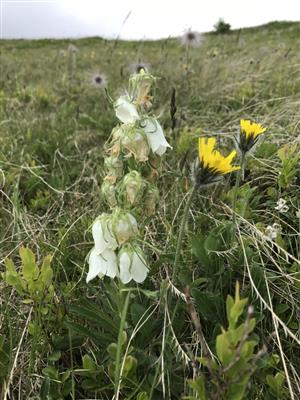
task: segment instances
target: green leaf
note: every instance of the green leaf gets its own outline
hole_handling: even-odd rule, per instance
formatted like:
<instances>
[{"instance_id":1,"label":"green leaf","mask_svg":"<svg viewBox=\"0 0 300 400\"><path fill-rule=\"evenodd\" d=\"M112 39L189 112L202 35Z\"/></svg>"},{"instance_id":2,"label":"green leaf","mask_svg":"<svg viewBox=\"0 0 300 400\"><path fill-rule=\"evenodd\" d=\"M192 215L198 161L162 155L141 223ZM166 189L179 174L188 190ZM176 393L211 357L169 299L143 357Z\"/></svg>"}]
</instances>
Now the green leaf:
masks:
<instances>
[{"instance_id":1,"label":"green leaf","mask_svg":"<svg viewBox=\"0 0 300 400\"><path fill-rule=\"evenodd\" d=\"M205 236L200 234L197 235L193 236L192 236L190 240L191 244L191 251L194 256L200 261L203 267L207 267L208 268L211 263L210 259L204 246Z\"/></svg>"},{"instance_id":2,"label":"green leaf","mask_svg":"<svg viewBox=\"0 0 300 400\"><path fill-rule=\"evenodd\" d=\"M52 256L49 255L45 257L45 258L42 265L40 275L40 279L43 283L45 287L48 287L52 280L53 276L53 271L50 265L51 265Z\"/></svg>"},{"instance_id":3,"label":"green leaf","mask_svg":"<svg viewBox=\"0 0 300 400\"><path fill-rule=\"evenodd\" d=\"M55 362L59 360L61 356L61 352L59 351L54 351L48 358L49 361Z\"/></svg>"},{"instance_id":4,"label":"green leaf","mask_svg":"<svg viewBox=\"0 0 300 400\"><path fill-rule=\"evenodd\" d=\"M273 395L277 396L278 399L282 394L285 391L283 386L285 379L285 377L283 373L282 372L278 372L275 376L271 375L267 375L266 380L266 382L270 388Z\"/></svg>"},{"instance_id":5,"label":"green leaf","mask_svg":"<svg viewBox=\"0 0 300 400\"><path fill-rule=\"evenodd\" d=\"M137 398L135 399L140 400L149 400L149 397L147 393L145 392L140 392L137 396Z\"/></svg>"},{"instance_id":6,"label":"green leaf","mask_svg":"<svg viewBox=\"0 0 300 400\"><path fill-rule=\"evenodd\" d=\"M71 375L71 371L69 370L64 371L61 375L61 382L65 382L70 376Z\"/></svg>"},{"instance_id":7,"label":"green leaf","mask_svg":"<svg viewBox=\"0 0 300 400\"><path fill-rule=\"evenodd\" d=\"M64 397L66 397L71 393L73 385L72 379L70 379L66 381L65 382L62 389L62 393Z\"/></svg>"},{"instance_id":8,"label":"green leaf","mask_svg":"<svg viewBox=\"0 0 300 400\"><path fill-rule=\"evenodd\" d=\"M196 391L197 394L199 398L199 400L207 400L207 398L205 388L205 383L204 378L202 375L194 380L190 380L189 382L189 386Z\"/></svg>"},{"instance_id":9,"label":"green leaf","mask_svg":"<svg viewBox=\"0 0 300 400\"><path fill-rule=\"evenodd\" d=\"M44 368L43 368L42 372L44 376L54 380L57 380L58 382L58 371L55 367L49 366Z\"/></svg>"},{"instance_id":10,"label":"green leaf","mask_svg":"<svg viewBox=\"0 0 300 400\"><path fill-rule=\"evenodd\" d=\"M241 316L248 301L248 299L246 298L244 299L234 301L236 302L231 306L230 313L228 316L229 325L229 329L231 329L235 328L235 327L240 316Z\"/></svg>"},{"instance_id":11,"label":"green leaf","mask_svg":"<svg viewBox=\"0 0 300 400\"><path fill-rule=\"evenodd\" d=\"M192 288L191 292L192 296L195 300L195 305L201 317L206 320L211 321L216 323L220 323L221 319L222 311L223 307L222 300L219 294L214 293L200 289Z\"/></svg>"},{"instance_id":12,"label":"green leaf","mask_svg":"<svg viewBox=\"0 0 300 400\"><path fill-rule=\"evenodd\" d=\"M118 335L119 319L116 314L113 318L108 314L110 313L106 313L101 310L101 306L94 303L88 300L80 298L80 305L73 304L69 308L70 312L75 314L78 316L82 317L86 320L90 321L93 325L99 329L104 330L110 334L110 341L113 339L117 339Z\"/></svg>"},{"instance_id":13,"label":"green leaf","mask_svg":"<svg viewBox=\"0 0 300 400\"><path fill-rule=\"evenodd\" d=\"M245 392L250 376L250 374L245 374L239 381L239 382L234 384L230 384L227 395L226 396L226 400L245 400Z\"/></svg>"},{"instance_id":14,"label":"green leaf","mask_svg":"<svg viewBox=\"0 0 300 400\"><path fill-rule=\"evenodd\" d=\"M20 275L17 272L15 268L14 264L11 259L6 259L5 261L6 271L3 275L3 279L4 279L6 283L14 287L20 295L23 295L26 289L26 284L22 279Z\"/></svg>"},{"instance_id":15,"label":"green leaf","mask_svg":"<svg viewBox=\"0 0 300 400\"><path fill-rule=\"evenodd\" d=\"M22 261L22 272L24 277L27 281L28 282L32 280L36 280L38 277L39 273L39 269L35 262L35 258L34 254L29 248L21 247L19 251L20 256Z\"/></svg>"},{"instance_id":16,"label":"green leaf","mask_svg":"<svg viewBox=\"0 0 300 400\"><path fill-rule=\"evenodd\" d=\"M97 366L93 359L87 354L83 356L82 361L83 368L86 370L93 371L97 370Z\"/></svg>"},{"instance_id":17,"label":"green leaf","mask_svg":"<svg viewBox=\"0 0 300 400\"><path fill-rule=\"evenodd\" d=\"M111 335L105 334L96 330L86 327L81 324L73 322L69 320L64 320L64 325L68 328L69 328L72 334L76 334L80 336L83 336L88 337L95 341L98 345L104 346L111 341Z\"/></svg>"},{"instance_id":18,"label":"green leaf","mask_svg":"<svg viewBox=\"0 0 300 400\"><path fill-rule=\"evenodd\" d=\"M47 400L49 399L50 387L50 381L49 377L46 377L43 381L40 392L40 400Z\"/></svg>"},{"instance_id":19,"label":"green leaf","mask_svg":"<svg viewBox=\"0 0 300 400\"><path fill-rule=\"evenodd\" d=\"M221 362L224 367L228 365L234 360L235 356L235 349L231 347L231 344L229 338L229 334L226 332L224 332L216 337L216 351L217 355Z\"/></svg>"}]
</instances>

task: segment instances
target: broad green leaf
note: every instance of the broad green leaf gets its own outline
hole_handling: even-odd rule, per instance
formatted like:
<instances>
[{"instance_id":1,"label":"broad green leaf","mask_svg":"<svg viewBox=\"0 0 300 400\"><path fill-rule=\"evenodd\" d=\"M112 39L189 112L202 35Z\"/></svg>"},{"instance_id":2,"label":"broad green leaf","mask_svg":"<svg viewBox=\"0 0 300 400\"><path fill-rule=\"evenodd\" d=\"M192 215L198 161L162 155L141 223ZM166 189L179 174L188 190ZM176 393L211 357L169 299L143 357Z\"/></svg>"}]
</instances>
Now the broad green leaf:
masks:
<instances>
[{"instance_id":1,"label":"broad green leaf","mask_svg":"<svg viewBox=\"0 0 300 400\"><path fill-rule=\"evenodd\" d=\"M35 258L34 254L29 248L21 247L19 251L20 256L22 261L22 272L24 277L28 282L32 280L36 280L38 277L39 273L39 269L37 265L36 266Z\"/></svg>"},{"instance_id":2,"label":"broad green leaf","mask_svg":"<svg viewBox=\"0 0 300 400\"><path fill-rule=\"evenodd\" d=\"M51 283L53 275L53 271L50 265L51 265L51 262L52 256L49 255L45 257L45 258L42 265L40 275L40 279L43 283L46 288L50 283Z\"/></svg>"},{"instance_id":3,"label":"broad green leaf","mask_svg":"<svg viewBox=\"0 0 300 400\"><path fill-rule=\"evenodd\" d=\"M229 340L229 336L227 332L225 332L217 336L216 341L216 351L217 355L221 362L224 367L226 367L235 357L235 349L231 348L231 344Z\"/></svg>"},{"instance_id":4,"label":"broad green leaf","mask_svg":"<svg viewBox=\"0 0 300 400\"><path fill-rule=\"evenodd\" d=\"M61 356L61 351L54 351L48 358L49 361L55 362L59 360Z\"/></svg>"},{"instance_id":5,"label":"broad green leaf","mask_svg":"<svg viewBox=\"0 0 300 400\"><path fill-rule=\"evenodd\" d=\"M5 262L6 270L7 271L3 273L3 278L7 284L8 284L14 287L20 295L23 295L26 289L26 284L16 270L14 264L11 259L6 259Z\"/></svg>"},{"instance_id":6,"label":"broad green leaf","mask_svg":"<svg viewBox=\"0 0 300 400\"><path fill-rule=\"evenodd\" d=\"M43 368L42 372L44 376L54 380L59 380L58 377L58 371L55 367L49 366L44 368Z\"/></svg>"},{"instance_id":7,"label":"broad green leaf","mask_svg":"<svg viewBox=\"0 0 300 400\"><path fill-rule=\"evenodd\" d=\"M228 391L226 395L226 400L245 400L245 392L248 382L250 378L250 374L246 374L242 376L238 383L230 384L229 382L229 387Z\"/></svg>"},{"instance_id":8,"label":"broad green leaf","mask_svg":"<svg viewBox=\"0 0 300 400\"><path fill-rule=\"evenodd\" d=\"M204 378L202 375L194 380L190 380L189 382L189 386L196 391L197 394L199 398L199 400L207 400L207 398L205 388L205 383Z\"/></svg>"},{"instance_id":9,"label":"broad green leaf","mask_svg":"<svg viewBox=\"0 0 300 400\"><path fill-rule=\"evenodd\" d=\"M235 328L237 322L240 316L241 316L248 301L248 299L244 298L246 299L236 300L230 310L230 315L228 315L229 325L229 329Z\"/></svg>"},{"instance_id":10,"label":"broad green leaf","mask_svg":"<svg viewBox=\"0 0 300 400\"><path fill-rule=\"evenodd\" d=\"M147 393L146 392L142 392L137 395L137 400L149 400L149 397Z\"/></svg>"},{"instance_id":11,"label":"broad green leaf","mask_svg":"<svg viewBox=\"0 0 300 400\"><path fill-rule=\"evenodd\" d=\"M93 359L87 354L85 354L82 358L82 364L84 369L91 371L95 371L97 368L97 366Z\"/></svg>"}]
</instances>

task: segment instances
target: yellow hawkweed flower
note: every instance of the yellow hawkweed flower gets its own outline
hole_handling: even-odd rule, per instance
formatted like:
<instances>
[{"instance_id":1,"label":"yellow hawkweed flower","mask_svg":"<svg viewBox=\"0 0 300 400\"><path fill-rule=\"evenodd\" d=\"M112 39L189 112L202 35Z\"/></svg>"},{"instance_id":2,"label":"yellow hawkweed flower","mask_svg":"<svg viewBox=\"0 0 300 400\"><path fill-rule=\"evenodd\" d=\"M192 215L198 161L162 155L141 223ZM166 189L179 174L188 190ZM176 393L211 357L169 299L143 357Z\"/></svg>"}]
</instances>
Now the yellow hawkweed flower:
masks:
<instances>
[{"instance_id":1,"label":"yellow hawkweed flower","mask_svg":"<svg viewBox=\"0 0 300 400\"><path fill-rule=\"evenodd\" d=\"M266 131L266 128L265 128L260 124L255 123L249 120L242 119L240 122L240 133L238 142L238 146L241 152L245 154L247 152L255 145L260 135Z\"/></svg>"},{"instance_id":2,"label":"yellow hawkweed flower","mask_svg":"<svg viewBox=\"0 0 300 400\"><path fill-rule=\"evenodd\" d=\"M232 162L237 153L234 149L231 153L226 157L222 155L219 151L215 149L216 142L216 138L199 138L199 158L200 164L196 171L194 175L195 181L198 185L203 185L207 184L214 183L220 179L224 175L229 173L240 169L240 167L232 165Z\"/></svg>"}]
</instances>

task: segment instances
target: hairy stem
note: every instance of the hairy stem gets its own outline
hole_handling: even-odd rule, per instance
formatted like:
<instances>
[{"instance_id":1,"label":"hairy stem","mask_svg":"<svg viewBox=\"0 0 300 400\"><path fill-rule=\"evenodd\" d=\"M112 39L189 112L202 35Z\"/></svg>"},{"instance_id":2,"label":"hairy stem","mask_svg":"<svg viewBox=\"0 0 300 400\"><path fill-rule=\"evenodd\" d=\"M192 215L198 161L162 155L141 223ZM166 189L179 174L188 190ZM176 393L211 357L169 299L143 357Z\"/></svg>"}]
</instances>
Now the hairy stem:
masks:
<instances>
[{"instance_id":1,"label":"hairy stem","mask_svg":"<svg viewBox=\"0 0 300 400\"><path fill-rule=\"evenodd\" d=\"M176 249L174 264L173 268L172 281L176 280L175 279L178 267L178 263L182 246L182 244L184 233L185 228L188 217L189 212L193 198L194 194L196 190L196 185L194 185L189 194L184 210L181 222L179 234Z\"/></svg>"},{"instance_id":2,"label":"hairy stem","mask_svg":"<svg viewBox=\"0 0 300 400\"><path fill-rule=\"evenodd\" d=\"M236 221L236 212L237 196L240 185L240 184L244 179L244 172L245 156L246 155L242 154L240 164L241 169L238 172L236 176L236 180L235 185L233 197L232 207L233 211L233 222L235 225Z\"/></svg>"},{"instance_id":3,"label":"hairy stem","mask_svg":"<svg viewBox=\"0 0 300 400\"><path fill-rule=\"evenodd\" d=\"M118 337L117 350L116 354L115 373L115 389L114 400L118 400L119 398L119 391L121 382L120 371L120 365L122 349L123 333L126 320L126 317L128 309L130 296L130 289L127 293L124 303L122 311Z\"/></svg>"}]
</instances>

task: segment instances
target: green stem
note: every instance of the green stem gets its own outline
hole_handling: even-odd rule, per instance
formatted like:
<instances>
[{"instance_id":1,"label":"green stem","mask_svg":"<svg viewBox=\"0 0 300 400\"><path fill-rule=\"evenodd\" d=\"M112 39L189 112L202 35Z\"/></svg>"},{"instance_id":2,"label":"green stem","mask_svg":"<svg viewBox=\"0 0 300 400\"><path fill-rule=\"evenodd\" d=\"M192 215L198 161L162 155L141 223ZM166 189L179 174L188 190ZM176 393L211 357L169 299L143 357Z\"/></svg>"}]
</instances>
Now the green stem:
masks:
<instances>
[{"instance_id":1,"label":"green stem","mask_svg":"<svg viewBox=\"0 0 300 400\"><path fill-rule=\"evenodd\" d=\"M130 296L130 289L127 293L123 307L122 312L119 330L117 348L116 356L115 371L115 387L114 400L118 400L119 398L119 390L121 382L120 371L120 367L121 355L123 343L123 333L126 320L126 317L128 309Z\"/></svg>"},{"instance_id":2,"label":"green stem","mask_svg":"<svg viewBox=\"0 0 300 400\"><path fill-rule=\"evenodd\" d=\"M184 209L183 216L181 222L179 234L177 244L174 263L172 278L173 283L174 282L176 275L178 267L178 263L180 255L182 244L184 233L185 228L188 217L189 212L193 198L194 194L196 190L196 185L194 185L190 192Z\"/></svg>"},{"instance_id":3,"label":"green stem","mask_svg":"<svg viewBox=\"0 0 300 400\"><path fill-rule=\"evenodd\" d=\"M246 156L242 155L240 164L241 168L238 172L236 176L236 180L235 185L233 197L232 207L233 211L233 220L234 226L236 223L236 212L237 196L240 185L240 184L244 179L244 165L245 157Z\"/></svg>"},{"instance_id":4,"label":"green stem","mask_svg":"<svg viewBox=\"0 0 300 400\"><path fill-rule=\"evenodd\" d=\"M177 271L180 254L182 246L183 237L186 224L188 218L188 214L190 209L194 194L196 190L196 185L194 185L190 192L184 209L182 218L180 226L179 234L177 243L175 257L172 276L172 282L175 279ZM155 375L153 380L149 397L149 400L152 400L153 393L155 388L157 379L159 374L160 363L158 363L156 367ZM171 317L171 323L172 323L178 307L180 300L178 298L175 307ZM168 295L169 290L165 293L165 297L166 307L167 307L170 300L170 296ZM170 336L170 327L168 327L165 340L166 345ZM160 357L162 357L162 353L161 355Z\"/></svg>"}]
</instances>

